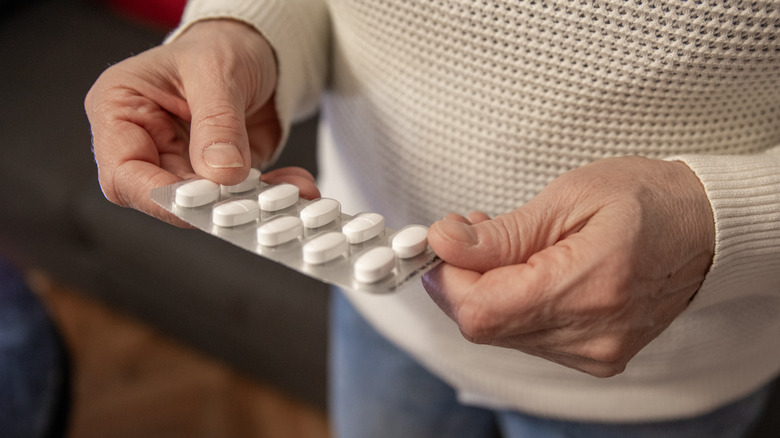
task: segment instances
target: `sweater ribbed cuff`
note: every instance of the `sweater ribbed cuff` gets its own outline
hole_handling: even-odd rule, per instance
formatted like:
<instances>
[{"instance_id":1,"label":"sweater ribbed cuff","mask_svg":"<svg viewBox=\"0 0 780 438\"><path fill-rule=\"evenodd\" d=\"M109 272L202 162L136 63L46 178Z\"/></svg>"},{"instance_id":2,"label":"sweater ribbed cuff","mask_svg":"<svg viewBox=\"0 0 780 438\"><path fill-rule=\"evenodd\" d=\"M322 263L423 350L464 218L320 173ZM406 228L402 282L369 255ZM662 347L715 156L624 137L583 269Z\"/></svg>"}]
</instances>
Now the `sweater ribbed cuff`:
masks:
<instances>
[{"instance_id":1,"label":"sweater ribbed cuff","mask_svg":"<svg viewBox=\"0 0 780 438\"><path fill-rule=\"evenodd\" d=\"M713 156L687 155L669 158L684 162L694 171L703 183L713 209L716 234L716 245L713 263L698 294L689 307L689 311L747 295L780 293L778 286L780 282L780 231L780 147L766 153L741 156Z\"/></svg>"}]
</instances>

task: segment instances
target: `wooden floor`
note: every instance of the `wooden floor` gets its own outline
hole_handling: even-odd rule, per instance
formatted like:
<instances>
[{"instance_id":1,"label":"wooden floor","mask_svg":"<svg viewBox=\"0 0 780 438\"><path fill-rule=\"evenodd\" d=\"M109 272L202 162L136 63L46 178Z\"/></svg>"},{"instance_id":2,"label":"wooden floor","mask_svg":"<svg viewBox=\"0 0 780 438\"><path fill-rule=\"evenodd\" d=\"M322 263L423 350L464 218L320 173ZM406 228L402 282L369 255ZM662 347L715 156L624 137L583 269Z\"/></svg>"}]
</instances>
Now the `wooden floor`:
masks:
<instances>
[{"instance_id":1,"label":"wooden floor","mask_svg":"<svg viewBox=\"0 0 780 438\"><path fill-rule=\"evenodd\" d=\"M259 383L236 374L221 364L179 344L144 325L60 285L40 273L31 273L28 282L46 301L66 340L73 359L73 403L69 437L74 438L155 438L160 437L215 438L247 437L260 438L319 438L328 436L327 422L323 413L291 399Z\"/></svg>"}]
</instances>

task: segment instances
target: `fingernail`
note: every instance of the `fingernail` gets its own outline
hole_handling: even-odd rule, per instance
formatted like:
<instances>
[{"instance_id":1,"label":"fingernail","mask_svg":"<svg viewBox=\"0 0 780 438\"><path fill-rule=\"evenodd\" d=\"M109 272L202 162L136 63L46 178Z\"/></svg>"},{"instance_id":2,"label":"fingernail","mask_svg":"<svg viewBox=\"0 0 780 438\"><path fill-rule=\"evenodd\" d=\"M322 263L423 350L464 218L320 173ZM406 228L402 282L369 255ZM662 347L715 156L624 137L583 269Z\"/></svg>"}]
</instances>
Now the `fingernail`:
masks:
<instances>
[{"instance_id":1,"label":"fingernail","mask_svg":"<svg viewBox=\"0 0 780 438\"><path fill-rule=\"evenodd\" d=\"M238 168L243 167L243 158L239 150L235 145L227 143L216 143L206 147L203 151L203 157L207 165L213 168Z\"/></svg>"},{"instance_id":2,"label":"fingernail","mask_svg":"<svg viewBox=\"0 0 780 438\"><path fill-rule=\"evenodd\" d=\"M439 230L442 235L450 240L458 242L467 245L472 246L478 244L478 236L472 226L458 221L446 220L437 222Z\"/></svg>"}]
</instances>

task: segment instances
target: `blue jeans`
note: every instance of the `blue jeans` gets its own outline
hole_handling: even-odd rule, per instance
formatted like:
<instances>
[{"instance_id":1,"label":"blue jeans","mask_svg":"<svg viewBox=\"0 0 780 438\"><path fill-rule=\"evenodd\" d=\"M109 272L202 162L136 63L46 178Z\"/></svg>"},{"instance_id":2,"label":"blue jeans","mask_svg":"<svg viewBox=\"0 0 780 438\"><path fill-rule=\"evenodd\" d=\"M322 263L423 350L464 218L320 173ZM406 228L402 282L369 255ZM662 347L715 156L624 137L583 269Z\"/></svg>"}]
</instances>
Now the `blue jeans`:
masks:
<instances>
[{"instance_id":1,"label":"blue jeans","mask_svg":"<svg viewBox=\"0 0 780 438\"><path fill-rule=\"evenodd\" d=\"M11 438L30 438L60 436L64 434L68 388L68 381L66 356L58 335L41 302L26 286L18 272L0 256L0 436Z\"/></svg>"},{"instance_id":2,"label":"blue jeans","mask_svg":"<svg viewBox=\"0 0 780 438\"><path fill-rule=\"evenodd\" d=\"M415 360L382 337L362 318L340 292L334 290L331 314L331 325L330 406L335 438L424 438L433 437L466 438L520 437L539 438L579 437L590 438L641 438L645 437L672 438L709 438L744 437L759 419L770 393L769 385L743 399L700 417L665 422L620 424L571 422L546 419L511 411L499 411L464 405L458 402L453 388L420 366Z\"/></svg>"}]
</instances>

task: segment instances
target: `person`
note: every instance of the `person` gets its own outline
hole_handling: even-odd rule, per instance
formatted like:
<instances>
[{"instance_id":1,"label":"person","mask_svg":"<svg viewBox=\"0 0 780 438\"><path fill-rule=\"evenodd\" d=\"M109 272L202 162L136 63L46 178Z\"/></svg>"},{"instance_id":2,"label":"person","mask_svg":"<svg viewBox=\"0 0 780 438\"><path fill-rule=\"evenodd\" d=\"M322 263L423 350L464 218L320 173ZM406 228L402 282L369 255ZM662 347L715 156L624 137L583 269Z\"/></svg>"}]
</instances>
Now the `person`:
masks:
<instances>
[{"instance_id":1,"label":"person","mask_svg":"<svg viewBox=\"0 0 780 438\"><path fill-rule=\"evenodd\" d=\"M429 244L445 262L412 287L383 296L344 291L333 294L331 415L337 437L623 436L744 437L758 418L779 368L780 242L780 64L776 9L771 2L584 1L580 2L487 0L482 2L258 0L191 0L180 25L162 45L110 67L97 80L85 99L101 186L108 200L178 223L149 200L149 190L196 174L224 184L238 183L252 166L266 166L280 154L292 121L321 109L318 180L294 167L263 176L270 181L294 181L309 198L321 194L341 200L346 212L373 211L383 214L392 228L412 223L430 224Z\"/></svg>"}]
</instances>

